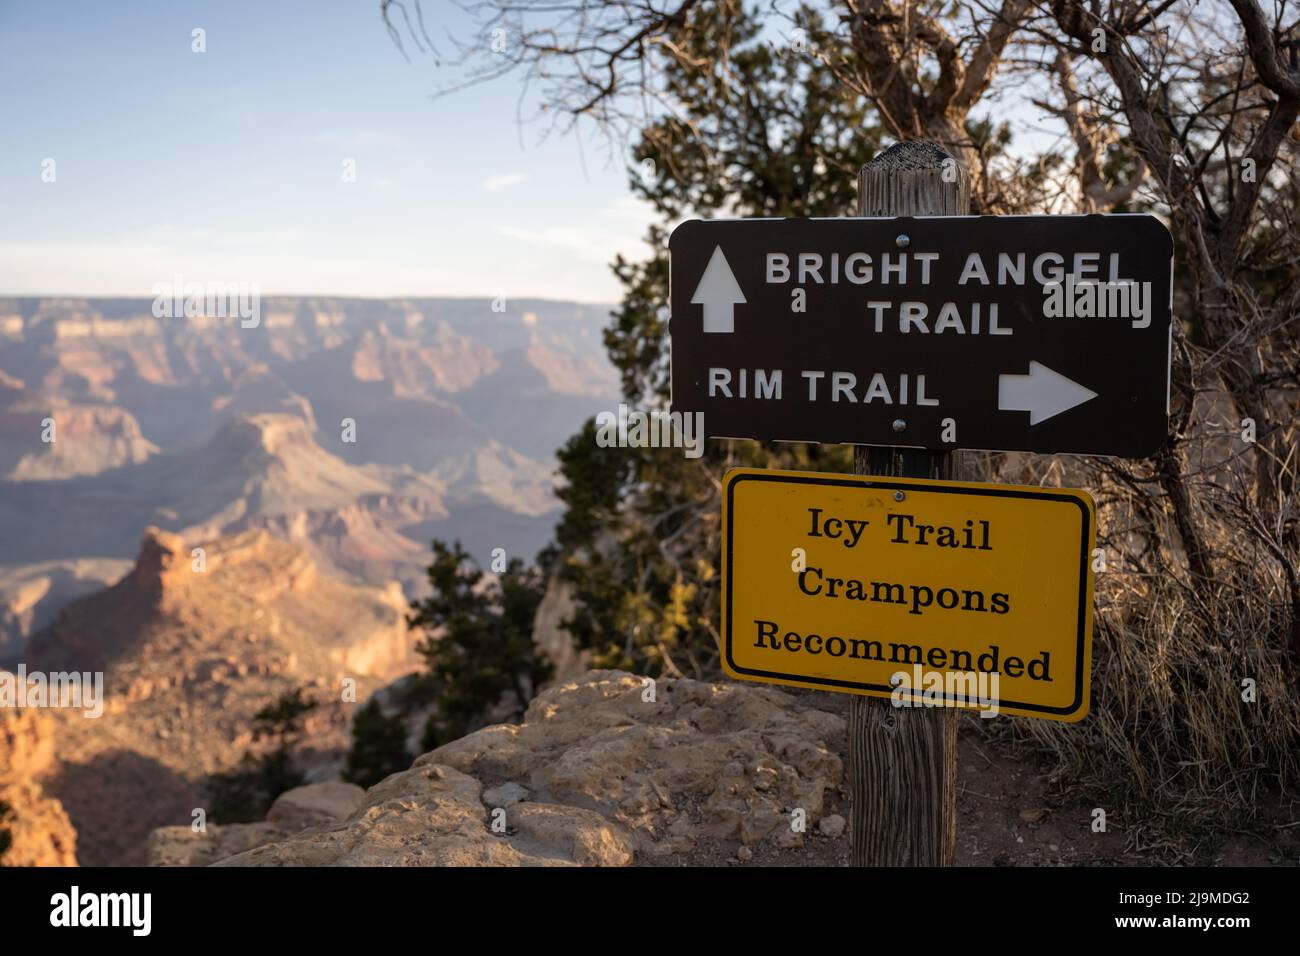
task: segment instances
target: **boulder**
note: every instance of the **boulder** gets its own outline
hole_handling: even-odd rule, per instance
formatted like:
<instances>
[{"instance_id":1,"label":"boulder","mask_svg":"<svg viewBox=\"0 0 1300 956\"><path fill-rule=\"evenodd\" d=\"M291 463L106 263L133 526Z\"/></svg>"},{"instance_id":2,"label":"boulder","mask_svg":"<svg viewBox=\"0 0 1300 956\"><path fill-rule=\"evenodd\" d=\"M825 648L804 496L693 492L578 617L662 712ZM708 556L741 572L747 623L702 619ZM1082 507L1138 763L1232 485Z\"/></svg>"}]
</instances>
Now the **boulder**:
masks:
<instances>
[{"instance_id":1,"label":"boulder","mask_svg":"<svg viewBox=\"0 0 1300 956\"><path fill-rule=\"evenodd\" d=\"M668 863L678 854L723 843L789 849L803 846L803 834L792 831L793 810L802 810L805 827L815 827L822 818L826 792L842 783L843 717L811 707L808 698L761 686L662 678L655 682L620 671L594 671L550 687L533 700L521 724L494 724L421 756L409 770L384 779L344 818L228 855L221 865L615 865ZM314 797L284 795L273 817L316 804ZM341 810L357 795L340 791L328 805ZM842 832L842 819L830 818L821 833Z\"/></svg>"},{"instance_id":2,"label":"boulder","mask_svg":"<svg viewBox=\"0 0 1300 956\"><path fill-rule=\"evenodd\" d=\"M287 828L300 829L345 818L364 802L366 792L361 786L340 781L327 781L294 788L280 795L273 803L267 814L267 822L279 824Z\"/></svg>"},{"instance_id":3,"label":"boulder","mask_svg":"<svg viewBox=\"0 0 1300 956\"><path fill-rule=\"evenodd\" d=\"M253 849L221 861L220 866L480 866L624 865L632 861L631 838L598 814L572 807L528 803L490 814L482 803L480 782L449 767L427 764L387 778L368 792L366 805L338 824L304 832L292 838Z\"/></svg>"},{"instance_id":4,"label":"boulder","mask_svg":"<svg viewBox=\"0 0 1300 956\"><path fill-rule=\"evenodd\" d=\"M286 791L274 801L264 822L248 824L208 824L198 831L192 826L172 826L155 829L150 835L147 849L150 866L204 866L257 847L283 839L308 828L333 823L348 816L365 801L366 791L356 785L338 780L311 784Z\"/></svg>"},{"instance_id":5,"label":"boulder","mask_svg":"<svg viewBox=\"0 0 1300 956\"><path fill-rule=\"evenodd\" d=\"M649 694L646 679L617 671L592 671L580 678L556 684L533 700L521 725L495 725L461 738L417 759L416 764L441 763L486 780L502 778L524 782L537 799L591 809L626 828L635 836L638 854L653 861L692 848L699 840L735 839L746 845L777 839L794 808L803 808L809 827L821 818L825 790L843 781L842 760L829 742L845 733L843 717L805 706L790 694L762 686L658 679Z\"/></svg>"},{"instance_id":6,"label":"boulder","mask_svg":"<svg viewBox=\"0 0 1300 956\"><path fill-rule=\"evenodd\" d=\"M531 794L527 789L514 782L508 782L497 787L484 791L482 798L484 804L490 807L509 807L528 799Z\"/></svg>"}]
</instances>

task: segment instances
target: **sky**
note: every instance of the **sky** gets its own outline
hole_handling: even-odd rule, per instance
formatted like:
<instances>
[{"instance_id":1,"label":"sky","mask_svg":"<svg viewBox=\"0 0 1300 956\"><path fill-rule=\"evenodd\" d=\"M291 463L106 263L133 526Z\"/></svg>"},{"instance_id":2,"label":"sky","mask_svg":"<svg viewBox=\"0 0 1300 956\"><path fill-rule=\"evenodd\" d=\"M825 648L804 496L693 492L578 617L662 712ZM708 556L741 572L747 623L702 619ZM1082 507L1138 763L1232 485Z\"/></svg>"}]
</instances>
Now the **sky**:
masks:
<instances>
[{"instance_id":1,"label":"sky","mask_svg":"<svg viewBox=\"0 0 1300 956\"><path fill-rule=\"evenodd\" d=\"M542 137L542 128L518 124L519 81L509 77L442 99L430 95L459 75L406 43L409 62L391 41L380 16L378 0L0 0L0 295L148 296L159 282L255 283L261 294L538 297L604 303L620 298L609 264L618 252L640 259L647 253L641 239L654 214L628 190L626 160L593 134ZM462 23L449 0L422 0L430 35ZM202 29L207 52L192 51L194 29ZM356 182L343 181L347 160L353 161Z\"/></svg>"}]
</instances>

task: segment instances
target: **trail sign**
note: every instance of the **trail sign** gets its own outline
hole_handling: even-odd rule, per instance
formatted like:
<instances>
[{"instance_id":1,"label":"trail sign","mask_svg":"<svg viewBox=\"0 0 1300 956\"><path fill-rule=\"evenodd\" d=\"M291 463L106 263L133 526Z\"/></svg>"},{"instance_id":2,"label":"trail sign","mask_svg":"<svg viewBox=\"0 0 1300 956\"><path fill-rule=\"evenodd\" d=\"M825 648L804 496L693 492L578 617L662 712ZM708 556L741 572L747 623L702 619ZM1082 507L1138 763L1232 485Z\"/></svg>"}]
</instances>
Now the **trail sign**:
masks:
<instances>
[{"instance_id":1,"label":"trail sign","mask_svg":"<svg viewBox=\"0 0 1300 956\"><path fill-rule=\"evenodd\" d=\"M1005 485L746 469L727 472L723 489L722 658L725 672L733 678L882 697L913 706L958 706L1066 721L1080 720L1088 711L1093 593L1091 558L1095 540L1095 507L1086 492Z\"/></svg>"},{"instance_id":2,"label":"trail sign","mask_svg":"<svg viewBox=\"0 0 1300 956\"><path fill-rule=\"evenodd\" d=\"M708 436L950 449L962 448L1145 457L1161 447L1167 435L1171 320L1172 237L1158 219L1147 215L1021 216L721 220L685 222L670 237L672 410L703 413Z\"/></svg>"}]
</instances>

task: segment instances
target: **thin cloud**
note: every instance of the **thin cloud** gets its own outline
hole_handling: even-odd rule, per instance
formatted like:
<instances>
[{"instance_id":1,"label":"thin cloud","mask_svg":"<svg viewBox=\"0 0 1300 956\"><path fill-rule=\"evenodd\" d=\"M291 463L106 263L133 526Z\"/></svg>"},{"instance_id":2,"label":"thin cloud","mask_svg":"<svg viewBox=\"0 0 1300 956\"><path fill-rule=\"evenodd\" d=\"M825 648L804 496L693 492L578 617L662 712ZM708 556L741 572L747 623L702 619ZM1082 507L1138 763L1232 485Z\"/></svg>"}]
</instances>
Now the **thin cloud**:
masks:
<instances>
[{"instance_id":1,"label":"thin cloud","mask_svg":"<svg viewBox=\"0 0 1300 956\"><path fill-rule=\"evenodd\" d=\"M629 198L610 203L595 212L588 223L556 225L534 228L498 225L495 232L505 237L523 243L560 250L572 254L580 261L607 264L617 252L637 258L645 257L650 251L643 238L645 227L653 218L653 211L649 204Z\"/></svg>"},{"instance_id":2,"label":"thin cloud","mask_svg":"<svg viewBox=\"0 0 1300 956\"><path fill-rule=\"evenodd\" d=\"M483 186L488 192L496 192L526 182L528 177L524 174L518 173L510 173L493 176L484 181Z\"/></svg>"}]
</instances>

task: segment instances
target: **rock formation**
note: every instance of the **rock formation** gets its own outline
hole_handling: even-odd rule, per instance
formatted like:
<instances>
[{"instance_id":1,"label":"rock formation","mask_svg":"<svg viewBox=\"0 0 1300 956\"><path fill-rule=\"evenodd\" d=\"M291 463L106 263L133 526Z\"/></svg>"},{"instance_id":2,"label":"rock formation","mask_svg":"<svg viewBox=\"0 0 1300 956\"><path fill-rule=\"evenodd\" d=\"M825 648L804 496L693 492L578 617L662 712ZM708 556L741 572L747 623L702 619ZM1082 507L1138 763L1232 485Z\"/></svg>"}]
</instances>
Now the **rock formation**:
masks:
<instances>
[{"instance_id":1,"label":"rock formation","mask_svg":"<svg viewBox=\"0 0 1300 956\"><path fill-rule=\"evenodd\" d=\"M420 757L409 770L391 776L366 792L363 802L344 818L308 828L292 836L267 838L268 824L221 835L220 849L235 851L221 860L209 848L186 857L167 834L154 836L154 864L217 862L221 865L651 865L798 852L810 840L832 846L844 844L844 819L829 812L841 797L843 717L811 706L807 697L760 686L664 679L652 683L619 671L592 671L574 680L557 683L534 699L522 723L489 726Z\"/></svg>"},{"instance_id":2,"label":"rock formation","mask_svg":"<svg viewBox=\"0 0 1300 956\"><path fill-rule=\"evenodd\" d=\"M160 450L143 436L138 422L128 411L112 406L49 404L32 407L40 400L34 396L23 405L16 402L8 408L0 407L0 479L17 482L89 475L144 462ZM53 424L52 441L32 440L45 433L47 421Z\"/></svg>"},{"instance_id":3,"label":"rock formation","mask_svg":"<svg viewBox=\"0 0 1300 956\"><path fill-rule=\"evenodd\" d=\"M192 540L224 536L259 527L303 545L320 566L375 585L398 579L409 598L423 594L430 538L457 539L483 564L495 548L530 559L549 539L559 503L554 494L554 452L591 416L617 402L617 378L600 341L607 310L570 304L510 302L506 313L490 312L475 300L358 300L270 297L261 300L261 325L253 332L232 317L155 318L151 299L0 298L0 663L7 662L64 604L86 592L87 561L129 560L141 529L152 523Z\"/></svg>"},{"instance_id":4,"label":"rock formation","mask_svg":"<svg viewBox=\"0 0 1300 956\"><path fill-rule=\"evenodd\" d=\"M148 837L148 857L152 864L162 866L197 866L209 864L263 844L283 839L310 827L324 825L346 818L365 800L365 790L353 784L332 781L311 784L288 791L278 797L262 823L224 826L217 824L174 826L157 829Z\"/></svg>"},{"instance_id":5,"label":"rock formation","mask_svg":"<svg viewBox=\"0 0 1300 956\"><path fill-rule=\"evenodd\" d=\"M252 715L298 687L321 704L308 715L303 737L304 763L317 780L336 773L348 741L348 724L355 704L344 698L345 680L355 681L356 701L412 667L412 641L404 622L406 606L397 585L381 588L346 584L321 573L301 548L256 531L192 545L175 535L150 528L132 570L114 586L68 605L49 628L33 636L25 662L29 670L103 672L106 700L102 717L89 719L79 711L55 710L57 766L46 787L61 799L78 830L82 863L94 865L140 862L145 835L158 826L191 822L193 810L204 808L206 779L237 766L245 751L254 748Z\"/></svg>"},{"instance_id":6,"label":"rock formation","mask_svg":"<svg viewBox=\"0 0 1300 956\"><path fill-rule=\"evenodd\" d=\"M61 803L45 792L40 780L53 764L52 722L47 714L37 709L0 708L0 849L6 841L8 845L0 855L0 866L76 866L76 833Z\"/></svg>"}]
</instances>

